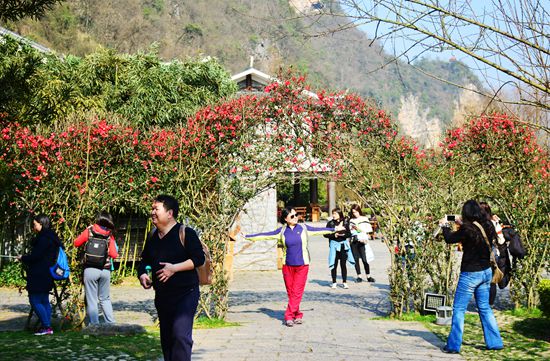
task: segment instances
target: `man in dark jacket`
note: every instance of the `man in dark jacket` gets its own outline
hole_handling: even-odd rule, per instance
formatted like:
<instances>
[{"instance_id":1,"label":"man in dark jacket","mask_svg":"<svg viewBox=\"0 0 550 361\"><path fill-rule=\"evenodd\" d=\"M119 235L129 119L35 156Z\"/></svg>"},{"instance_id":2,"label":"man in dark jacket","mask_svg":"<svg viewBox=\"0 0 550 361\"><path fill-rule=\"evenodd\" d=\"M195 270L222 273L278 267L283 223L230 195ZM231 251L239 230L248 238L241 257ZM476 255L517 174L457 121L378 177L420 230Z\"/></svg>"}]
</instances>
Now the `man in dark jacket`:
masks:
<instances>
[{"instance_id":1,"label":"man in dark jacket","mask_svg":"<svg viewBox=\"0 0 550 361\"><path fill-rule=\"evenodd\" d=\"M183 228L176 220L178 215L179 207L177 200L170 196L162 195L154 200L151 213L152 222L156 228L145 244L141 257L140 266L138 270L138 277L143 288L148 289L153 286L155 290L155 305L159 317L161 344L165 361L191 360L193 322L199 299L199 280L195 268L205 263L205 256L200 241L196 232L188 227ZM148 265L152 270L151 278L146 272Z\"/></svg>"}]
</instances>

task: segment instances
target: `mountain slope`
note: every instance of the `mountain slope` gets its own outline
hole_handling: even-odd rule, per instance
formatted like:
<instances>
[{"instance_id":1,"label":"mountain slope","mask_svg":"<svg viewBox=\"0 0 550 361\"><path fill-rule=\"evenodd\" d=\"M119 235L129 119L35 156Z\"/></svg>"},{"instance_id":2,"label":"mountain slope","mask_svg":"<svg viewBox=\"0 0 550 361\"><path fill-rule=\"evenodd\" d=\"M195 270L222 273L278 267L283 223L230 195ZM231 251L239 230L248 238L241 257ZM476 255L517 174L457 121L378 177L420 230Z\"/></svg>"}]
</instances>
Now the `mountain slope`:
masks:
<instances>
[{"instance_id":1,"label":"mountain slope","mask_svg":"<svg viewBox=\"0 0 550 361\"><path fill-rule=\"evenodd\" d=\"M315 85L337 90L347 89L376 99L396 116L405 97L415 96L430 118L437 117L444 124L450 122L459 90L424 75L403 62L393 62L378 44L372 43L363 32L353 29L320 37L305 37L303 33L321 33L344 19L301 18L288 1L227 0L122 0L106 3L100 0L68 0L38 21L28 20L7 24L7 27L62 53L85 55L99 46L111 47L121 52L133 53L153 46L157 47L160 56L166 59L202 56L214 56L234 74L248 67L250 55L255 57L254 67L274 75L280 66L293 66L307 75ZM452 78L459 83L479 85L477 80L466 67L458 62L422 61L417 66L427 69L444 78ZM303 0L301 6L309 6Z\"/></svg>"}]
</instances>

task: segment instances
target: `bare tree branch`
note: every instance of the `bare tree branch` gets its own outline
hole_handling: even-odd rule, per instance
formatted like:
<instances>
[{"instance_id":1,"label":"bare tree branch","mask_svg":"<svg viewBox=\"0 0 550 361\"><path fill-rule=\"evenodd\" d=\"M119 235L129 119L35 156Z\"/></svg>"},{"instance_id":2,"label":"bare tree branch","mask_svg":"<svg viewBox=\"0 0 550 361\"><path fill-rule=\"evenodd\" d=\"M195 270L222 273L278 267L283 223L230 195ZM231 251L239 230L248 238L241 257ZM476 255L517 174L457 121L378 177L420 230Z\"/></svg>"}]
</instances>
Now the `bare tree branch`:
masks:
<instances>
[{"instance_id":1,"label":"bare tree branch","mask_svg":"<svg viewBox=\"0 0 550 361\"><path fill-rule=\"evenodd\" d=\"M419 17L415 11L413 19L409 20L403 18L403 13L398 13L398 19L382 18L375 15L369 15L370 21L380 21L397 27L401 29L408 29L432 39L436 40L464 53L473 58L509 76L514 78L527 85L546 93L550 94L550 90L548 82L541 82L528 71L528 67L523 67L515 61L513 63L514 67L509 67L503 66L501 62L492 61L487 54L479 53L465 43L461 43L436 32L418 23ZM430 16L433 11L439 11L438 7L434 5L430 6L419 1L408 0L426 7L427 9L422 16ZM497 34L504 34L505 37L516 40L517 37L500 30ZM506 58L504 54L497 49L491 54ZM479 27L483 29L493 30L493 27L487 25ZM478 22L470 19L467 23L478 26ZM378 3L393 3L397 0L389 1L375 1ZM441 12L447 16L454 16L455 14L451 12ZM460 16L455 19L463 20L464 16ZM541 48L537 46L532 49L537 50ZM356 6L358 6L355 1L350 1ZM529 42L523 41L526 46ZM348 1L342 1L343 4ZM544 53L548 53L547 49ZM457 40L464 40L462 38Z\"/></svg>"},{"instance_id":2,"label":"bare tree branch","mask_svg":"<svg viewBox=\"0 0 550 361\"><path fill-rule=\"evenodd\" d=\"M489 88L494 88L491 95L481 89L478 93L506 104L522 106L528 105L538 108L548 116L550 108L550 38L548 29L550 25L549 12L540 0L494 0L481 6L471 0L336 0L332 6L326 8L322 14L317 13L309 16L339 18L337 25L325 31L304 35L308 37L325 36L335 32L371 24L375 27L371 44L391 40L405 43L406 50L401 51L377 69L380 69L400 59L405 59L410 64L422 54L431 50L457 50L474 60L480 72L485 72L485 79ZM519 100L511 100L501 95L503 84L513 84L518 92ZM416 67L425 74L445 83L464 88L463 86L430 74ZM489 76L488 69L493 69L494 76ZM540 127L548 132L547 124ZM499 74L506 76L501 80Z\"/></svg>"}]
</instances>

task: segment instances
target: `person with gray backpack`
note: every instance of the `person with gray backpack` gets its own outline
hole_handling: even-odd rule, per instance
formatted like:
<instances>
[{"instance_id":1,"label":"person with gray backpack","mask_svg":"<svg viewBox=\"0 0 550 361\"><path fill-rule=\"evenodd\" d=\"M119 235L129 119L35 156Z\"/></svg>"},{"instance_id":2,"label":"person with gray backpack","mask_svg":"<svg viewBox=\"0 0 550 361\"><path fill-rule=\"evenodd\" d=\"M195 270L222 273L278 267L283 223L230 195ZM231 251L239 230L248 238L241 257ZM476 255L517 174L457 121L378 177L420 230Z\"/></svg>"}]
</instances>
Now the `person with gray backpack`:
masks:
<instances>
[{"instance_id":1,"label":"person with gray backpack","mask_svg":"<svg viewBox=\"0 0 550 361\"><path fill-rule=\"evenodd\" d=\"M106 323L115 323L110 295L110 277L112 260L118 257L117 249L114 236L115 228L112 217L109 213L102 211L97 214L95 223L82 232L74 241L74 247L84 247L84 257L83 261L84 271L84 282L87 314L91 325L95 325L99 324L99 311L98 304L100 304L103 311L104 318Z\"/></svg>"}]
</instances>

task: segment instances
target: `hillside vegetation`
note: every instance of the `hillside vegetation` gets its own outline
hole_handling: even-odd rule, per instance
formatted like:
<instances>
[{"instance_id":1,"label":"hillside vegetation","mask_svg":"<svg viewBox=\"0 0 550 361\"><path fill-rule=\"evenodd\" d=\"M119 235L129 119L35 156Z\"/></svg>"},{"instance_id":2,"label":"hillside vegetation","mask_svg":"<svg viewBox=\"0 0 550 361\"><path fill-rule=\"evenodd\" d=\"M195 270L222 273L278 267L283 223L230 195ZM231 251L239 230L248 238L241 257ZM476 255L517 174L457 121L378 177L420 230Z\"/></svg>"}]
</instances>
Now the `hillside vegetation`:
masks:
<instances>
[{"instance_id":1,"label":"hillside vegetation","mask_svg":"<svg viewBox=\"0 0 550 361\"><path fill-rule=\"evenodd\" d=\"M237 87L226 70L215 59L194 61L164 63L156 54L139 52L131 55L117 53L112 50L99 50L84 57L66 56L62 59L39 51L14 39L7 37L0 44L0 89L0 113L21 123L48 124L80 112L108 113L122 116L141 128L153 126L171 127L197 112L200 108L235 94Z\"/></svg>"},{"instance_id":2,"label":"hillside vegetation","mask_svg":"<svg viewBox=\"0 0 550 361\"><path fill-rule=\"evenodd\" d=\"M378 43L372 44L365 33L356 29L314 38L304 38L304 30L322 32L342 19L326 19L304 18L298 14L288 1L226 0L120 0L108 3L98 0L67 0L39 20L25 20L3 25L60 53L84 56L103 46L125 53L148 51L153 45L162 59L185 59L198 56L213 56L231 72L235 73L248 68L250 56L255 56L254 68L273 74L282 66L292 66L307 74L313 84L331 89L346 89L374 98L396 116L404 98L413 95L430 118L439 118L444 125L452 119L459 90L420 73L405 63L392 61ZM478 79L461 63L454 61L445 62L429 60L421 60L415 65L442 78L450 79L458 83L479 85Z\"/></svg>"}]
</instances>

